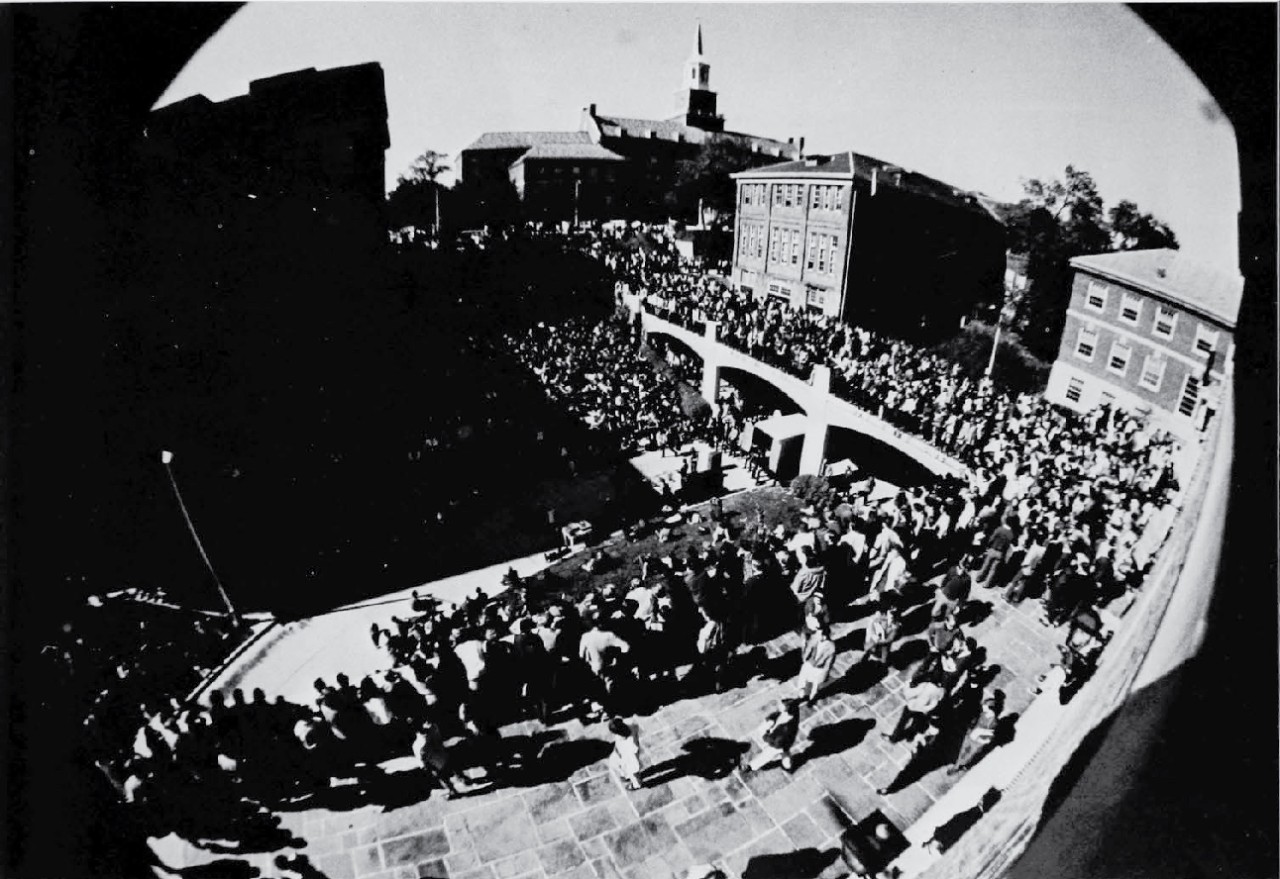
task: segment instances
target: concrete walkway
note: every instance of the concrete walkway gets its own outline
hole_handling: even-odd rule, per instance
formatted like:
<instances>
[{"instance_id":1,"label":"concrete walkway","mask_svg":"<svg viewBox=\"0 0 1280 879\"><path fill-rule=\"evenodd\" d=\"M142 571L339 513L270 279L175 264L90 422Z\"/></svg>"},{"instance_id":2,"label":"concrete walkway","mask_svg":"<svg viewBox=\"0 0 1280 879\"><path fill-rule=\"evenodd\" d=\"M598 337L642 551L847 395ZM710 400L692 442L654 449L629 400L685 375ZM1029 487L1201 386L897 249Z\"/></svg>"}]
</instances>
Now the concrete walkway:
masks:
<instances>
[{"instance_id":1,"label":"concrete walkway","mask_svg":"<svg viewBox=\"0 0 1280 879\"><path fill-rule=\"evenodd\" d=\"M636 720L652 782L639 792L626 792L606 769L606 731L572 721L553 728L560 738L537 764L542 776L515 780L510 786L451 801L430 790L405 757L384 766L413 791L409 805L380 804L373 794L346 810L316 809L281 814L283 825L300 838L293 850L330 879L429 877L472 879L623 877L627 879L683 879L694 864L718 863L740 877L754 858L781 858L787 877L843 876L835 851L844 820L858 819L877 807L904 830L928 813L945 819L956 778L937 768L883 798L875 792L895 778L909 757L904 746L883 741L902 707L905 673L896 669L876 682L863 676L856 664L864 619L835 627L841 652L826 691L803 718L800 762L793 775L776 768L742 775L733 769L733 742L746 743L779 697L792 691L789 679L798 665L798 637L792 632L765 645L780 678L757 678L725 693L680 699ZM289 628L238 675L241 684L309 702L312 679L344 671L353 677L388 664L367 636L369 623L405 611L406 592L382 602L365 602ZM1037 622L1034 605L1011 607L992 594L974 596L993 605L987 617L971 629L1000 671L995 683L1008 692L1007 710L1034 717L1028 685L1049 666L1060 636ZM205 864L222 857L171 836L152 845L163 861L174 868ZM497 589L504 564L438 583L440 594L461 597L480 585ZM238 855L268 876L284 875L270 863L272 852ZM1018 746L1018 738L972 771L985 774ZM525 723L503 730L508 737L536 731ZM530 574L541 558L521 560Z\"/></svg>"}]
</instances>

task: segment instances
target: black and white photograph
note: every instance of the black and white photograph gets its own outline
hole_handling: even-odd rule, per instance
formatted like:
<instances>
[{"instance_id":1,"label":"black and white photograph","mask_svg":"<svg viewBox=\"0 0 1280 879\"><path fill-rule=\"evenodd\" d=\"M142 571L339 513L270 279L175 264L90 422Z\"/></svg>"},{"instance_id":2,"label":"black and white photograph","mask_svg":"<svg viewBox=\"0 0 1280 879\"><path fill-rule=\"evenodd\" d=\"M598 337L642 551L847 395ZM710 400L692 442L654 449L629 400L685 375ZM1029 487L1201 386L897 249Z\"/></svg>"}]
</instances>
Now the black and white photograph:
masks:
<instances>
[{"instance_id":1,"label":"black and white photograph","mask_svg":"<svg viewBox=\"0 0 1280 879\"><path fill-rule=\"evenodd\" d=\"M34 879L1259 879L1280 876L1276 362L1276 3L303 2L8 4L3 9L7 175L0 175L2 289L4 550L0 677L5 825L0 876Z\"/></svg>"}]
</instances>

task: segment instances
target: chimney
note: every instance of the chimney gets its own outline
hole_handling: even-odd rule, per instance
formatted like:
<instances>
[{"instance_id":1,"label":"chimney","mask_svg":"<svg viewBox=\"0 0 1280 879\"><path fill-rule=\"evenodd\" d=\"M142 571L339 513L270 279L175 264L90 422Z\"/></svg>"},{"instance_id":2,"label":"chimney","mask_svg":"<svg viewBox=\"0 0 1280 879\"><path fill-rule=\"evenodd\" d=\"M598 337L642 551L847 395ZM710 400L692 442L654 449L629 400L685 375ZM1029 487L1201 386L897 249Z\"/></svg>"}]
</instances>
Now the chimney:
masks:
<instances>
[{"instance_id":1,"label":"chimney","mask_svg":"<svg viewBox=\"0 0 1280 879\"><path fill-rule=\"evenodd\" d=\"M805 138L802 136L798 138L798 151L800 156L804 155Z\"/></svg>"},{"instance_id":2,"label":"chimney","mask_svg":"<svg viewBox=\"0 0 1280 879\"><path fill-rule=\"evenodd\" d=\"M594 117L597 112L597 103L590 103L587 108L588 114Z\"/></svg>"}]
</instances>

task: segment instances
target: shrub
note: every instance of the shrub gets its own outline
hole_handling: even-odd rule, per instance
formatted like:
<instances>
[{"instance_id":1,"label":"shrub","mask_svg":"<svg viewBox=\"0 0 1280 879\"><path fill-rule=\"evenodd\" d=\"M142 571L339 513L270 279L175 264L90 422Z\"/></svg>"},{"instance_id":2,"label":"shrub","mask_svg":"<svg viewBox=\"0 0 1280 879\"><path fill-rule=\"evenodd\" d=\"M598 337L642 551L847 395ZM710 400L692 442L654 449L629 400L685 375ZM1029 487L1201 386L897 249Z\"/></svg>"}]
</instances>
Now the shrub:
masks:
<instances>
[{"instance_id":1,"label":"shrub","mask_svg":"<svg viewBox=\"0 0 1280 879\"><path fill-rule=\"evenodd\" d=\"M808 474L800 474L793 479L790 486L792 493L807 504L819 506L824 504L830 499L832 491L830 484L825 477Z\"/></svg>"}]
</instances>

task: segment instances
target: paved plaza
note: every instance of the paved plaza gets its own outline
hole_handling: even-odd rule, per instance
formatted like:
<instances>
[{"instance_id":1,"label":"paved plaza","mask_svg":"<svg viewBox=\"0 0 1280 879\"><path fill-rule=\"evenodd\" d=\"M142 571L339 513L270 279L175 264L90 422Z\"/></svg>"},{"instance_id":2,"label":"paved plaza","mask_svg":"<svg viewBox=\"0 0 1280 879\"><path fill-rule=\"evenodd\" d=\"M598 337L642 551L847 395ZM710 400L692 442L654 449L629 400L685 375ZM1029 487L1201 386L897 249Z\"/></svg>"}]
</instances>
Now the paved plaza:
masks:
<instances>
[{"instance_id":1,"label":"paved plaza","mask_svg":"<svg viewBox=\"0 0 1280 879\"><path fill-rule=\"evenodd\" d=\"M636 719L650 782L640 791L627 792L607 770L608 736L602 726L571 721L549 729L537 777L450 801L427 785L408 756L383 765L400 786L394 805L353 791L351 807L281 812L282 826L296 837L286 854L305 857L310 873L336 879L447 877L451 879L503 879L557 877L568 879L684 879L692 866L714 862L736 876L832 877L847 873L836 855L837 840L846 823L879 808L902 829L910 826L958 781L940 766L882 798L875 791L891 783L908 760L907 747L883 740L902 706L906 672L895 668L879 679L857 665L865 620L852 618L833 628L841 651L829 683L817 702L803 713L794 774L775 767L744 775L734 768L753 732L781 695L792 692L790 680L798 667L798 636L790 632L767 644L766 674L727 692L678 700ZM997 594L980 592L973 597L988 614L969 629L986 651L987 662L1000 668L993 684L1007 691L1007 712L1024 714L1031 702L1030 684L1050 665L1061 637L1036 620L1037 603L1009 606ZM347 629L327 628L315 660L327 668L372 650L363 613L342 613L328 619L349 622ZM199 849L171 836L153 846L171 868L225 862L228 856ZM232 853L260 870L260 876L291 876L270 863L276 852ZM923 653L922 632L900 642L899 666ZM504 728L507 737L532 736L543 728L528 722ZM310 680L314 675L305 661L288 680Z\"/></svg>"}]
</instances>

